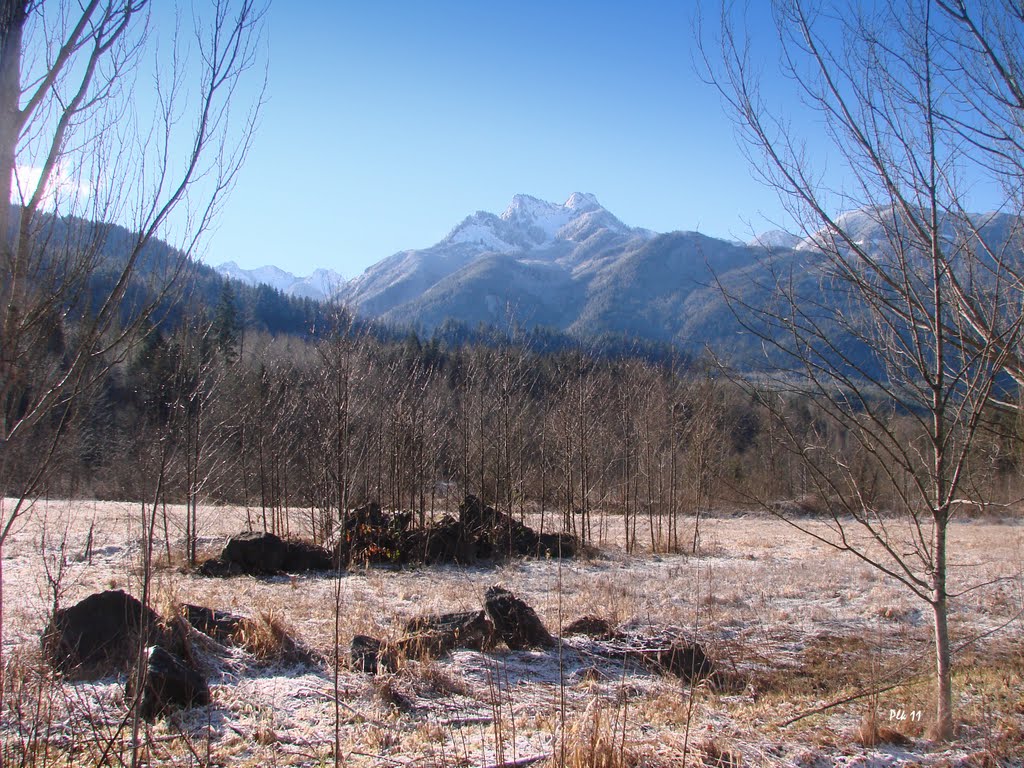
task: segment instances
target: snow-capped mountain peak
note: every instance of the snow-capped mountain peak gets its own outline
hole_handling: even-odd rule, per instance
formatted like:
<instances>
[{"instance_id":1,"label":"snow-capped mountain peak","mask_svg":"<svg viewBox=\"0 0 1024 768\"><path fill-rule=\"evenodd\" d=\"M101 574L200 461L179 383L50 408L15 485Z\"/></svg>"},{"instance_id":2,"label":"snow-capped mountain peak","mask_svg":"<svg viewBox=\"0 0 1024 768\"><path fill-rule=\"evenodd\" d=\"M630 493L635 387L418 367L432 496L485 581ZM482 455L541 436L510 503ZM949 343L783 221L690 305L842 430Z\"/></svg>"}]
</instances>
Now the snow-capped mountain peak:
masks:
<instances>
[{"instance_id":1,"label":"snow-capped mountain peak","mask_svg":"<svg viewBox=\"0 0 1024 768\"><path fill-rule=\"evenodd\" d=\"M502 219L507 221L522 217L530 217L552 212L562 207L527 194L516 194L507 208L501 215Z\"/></svg>"},{"instance_id":2,"label":"snow-capped mountain peak","mask_svg":"<svg viewBox=\"0 0 1024 768\"><path fill-rule=\"evenodd\" d=\"M294 282L296 278L278 267L271 265L250 269L241 268L234 260L220 264L216 269L223 275L251 285L265 284L283 291Z\"/></svg>"},{"instance_id":3,"label":"snow-capped mountain peak","mask_svg":"<svg viewBox=\"0 0 1024 768\"><path fill-rule=\"evenodd\" d=\"M441 244L467 244L476 246L482 251L507 252L515 250L516 246L509 240L503 220L491 213L479 211L465 219L448 234Z\"/></svg>"},{"instance_id":4,"label":"snow-capped mountain peak","mask_svg":"<svg viewBox=\"0 0 1024 768\"><path fill-rule=\"evenodd\" d=\"M553 203L525 194L516 194L509 205L499 216L481 211L467 217L438 245L463 244L474 245L479 252L508 253L546 247L558 241L579 241L599 229L608 229L619 234L635 233L601 206L593 194L575 192L562 204Z\"/></svg>"},{"instance_id":5,"label":"snow-capped mountain peak","mask_svg":"<svg viewBox=\"0 0 1024 768\"><path fill-rule=\"evenodd\" d=\"M298 277L275 266L270 265L252 269L241 268L235 261L227 261L215 267L216 271L227 278L238 280L249 285L264 284L291 296L319 300L326 300L332 298L341 290L346 282L340 273L327 269L318 269L306 277Z\"/></svg>"},{"instance_id":6,"label":"snow-capped mountain peak","mask_svg":"<svg viewBox=\"0 0 1024 768\"><path fill-rule=\"evenodd\" d=\"M528 236L531 241L537 245L554 240L559 230L572 219L576 213L573 209L525 195L516 195L510 205L501 215L501 219L511 224Z\"/></svg>"},{"instance_id":7,"label":"snow-capped mountain peak","mask_svg":"<svg viewBox=\"0 0 1024 768\"><path fill-rule=\"evenodd\" d=\"M568 199L564 205L565 208L581 211L592 211L602 207L595 196L589 193L574 192Z\"/></svg>"}]
</instances>

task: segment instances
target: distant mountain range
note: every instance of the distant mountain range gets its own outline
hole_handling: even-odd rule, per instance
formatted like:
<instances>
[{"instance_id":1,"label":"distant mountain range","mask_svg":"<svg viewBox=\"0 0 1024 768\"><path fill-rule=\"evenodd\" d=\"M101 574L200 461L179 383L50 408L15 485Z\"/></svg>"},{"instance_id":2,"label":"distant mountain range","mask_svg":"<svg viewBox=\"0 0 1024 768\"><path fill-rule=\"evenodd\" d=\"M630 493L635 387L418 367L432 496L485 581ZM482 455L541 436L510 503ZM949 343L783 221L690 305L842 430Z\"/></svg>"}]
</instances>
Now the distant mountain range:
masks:
<instances>
[{"instance_id":1,"label":"distant mountain range","mask_svg":"<svg viewBox=\"0 0 1024 768\"><path fill-rule=\"evenodd\" d=\"M216 271L225 277L236 280L250 286L267 285L287 295L297 298L307 298L319 301L327 300L336 294L345 281L340 273L327 269L317 269L310 276L298 277L275 266L266 266L254 269L246 269L239 267L235 261L229 261L216 266Z\"/></svg>"},{"instance_id":2,"label":"distant mountain range","mask_svg":"<svg viewBox=\"0 0 1024 768\"><path fill-rule=\"evenodd\" d=\"M770 301L777 273L791 275L820 302L842 301L821 294L828 291L820 279L821 255L811 240L774 230L745 243L714 238L694 232L656 233L624 224L589 194L575 193L561 205L518 194L501 215L480 211L465 218L442 241L425 249L402 251L382 260L347 283L335 272L320 269L308 278L298 278L274 267L244 271L231 262L217 268L222 274L251 283L267 283L292 296L341 299L363 317L429 332L454 321L473 328L483 324L501 329L545 327L581 338L622 337L669 343L695 353L707 346L738 359L761 353L759 340L741 328L721 289L753 306ZM878 212L846 213L844 224L865 244L884 243ZM1010 229L1008 215L990 215L987 228L999 236Z\"/></svg>"}]
</instances>

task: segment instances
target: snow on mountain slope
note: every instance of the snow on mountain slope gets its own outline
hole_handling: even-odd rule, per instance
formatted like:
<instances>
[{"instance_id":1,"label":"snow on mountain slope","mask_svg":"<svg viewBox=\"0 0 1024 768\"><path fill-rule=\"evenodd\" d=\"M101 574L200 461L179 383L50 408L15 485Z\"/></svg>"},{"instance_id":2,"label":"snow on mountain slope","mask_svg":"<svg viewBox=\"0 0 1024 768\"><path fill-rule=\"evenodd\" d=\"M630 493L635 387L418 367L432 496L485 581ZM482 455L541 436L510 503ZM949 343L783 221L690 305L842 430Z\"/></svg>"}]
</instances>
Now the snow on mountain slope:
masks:
<instances>
[{"instance_id":1,"label":"snow on mountain slope","mask_svg":"<svg viewBox=\"0 0 1024 768\"><path fill-rule=\"evenodd\" d=\"M761 233L745 244L752 247L769 248L794 248L801 243L802 239L800 236L781 230L776 229Z\"/></svg>"},{"instance_id":2,"label":"snow on mountain slope","mask_svg":"<svg viewBox=\"0 0 1024 768\"><path fill-rule=\"evenodd\" d=\"M216 266L215 270L223 276L240 281L249 285L267 285L288 295L321 301L329 299L339 292L345 281L340 273L327 269L317 269L310 276L298 277L275 266L269 265L252 269L241 268L235 261L228 261Z\"/></svg>"},{"instance_id":3,"label":"snow on mountain slope","mask_svg":"<svg viewBox=\"0 0 1024 768\"><path fill-rule=\"evenodd\" d=\"M330 299L339 293L345 282L343 276L334 270L319 268L305 278L297 278L295 283L285 292L295 296L309 298L316 300Z\"/></svg>"},{"instance_id":4,"label":"snow on mountain slope","mask_svg":"<svg viewBox=\"0 0 1024 768\"><path fill-rule=\"evenodd\" d=\"M901 242L900 248L915 247L921 255L929 249L928 242L916 238L912 229L892 207L875 207L846 212L836 217L835 221L842 234L832 234L826 228L800 241L795 247L799 251L814 252L827 245L829 250L847 248L846 238L854 245L875 255L893 254L894 242ZM978 243L979 238L984 241L989 252L995 255L1004 251L1019 253L1021 249L1019 237L1022 223L1019 217L1001 212L991 212L983 214L955 215L940 214L938 220L941 239L949 258L955 261L954 255L961 250L963 243ZM979 253L987 249L977 249Z\"/></svg>"},{"instance_id":5,"label":"snow on mountain slope","mask_svg":"<svg viewBox=\"0 0 1024 768\"><path fill-rule=\"evenodd\" d=\"M436 328L451 318L475 328L480 323L506 329L514 325L525 328L537 326L566 327L576 312L578 290L566 270L554 264L516 259L511 255L494 253L481 256L457 271L438 281L412 300L396 306L380 317L397 324L416 324L425 328Z\"/></svg>"},{"instance_id":6,"label":"snow on mountain slope","mask_svg":"<svg viewBox=\"0 0 1024 768\"><path fill-rule=\"evenodd\" d=\"M403 304L418 302L430 288L456 275L479 259L496 254L508 255L520 263L559 263L567 270L578 270L597 242L594 238L614 239L620 245L630 239L651 237L653 233L628 227L601 206L593 194L573 193L564 204L551 203L528 195L516 195L501 215L480 211L467 217L442 240L429 248L398 253L372 266L345 286L342 297L364 314L373 317L406 318L412 309L403 309Z\"/></svg>"},{"instance_id":7,"label":"snow on mountain slope","mask_svg":"<svg viewBox=\"0 0 1024 768\"><path fill-rule=\"evenodd\" d=\"M243 269L235 261L228 261L214 268L222 275L250 285L264 284L283 291L295 281L295 276L271 265L253 269Z\"/></svg>"},{"instance_id":8,"label":"snow on mountain slope","mask_svg":"<svg viewBox=\"0 0 1024 768\"><path fill-rule=\"evenodd\" d=\"M483 251L490 251L504 253L515 250L516 245L506 239L507 235L501 231L503 228L493 215L480 212L466 220L447 237L445 242L452 244L467 244L477 246Z\"/></svg>"},{"instance_id":9,"label":"snow on mountain slope","mask_svg":"<svg viewBox=\"0 0 1024 768\"><path fill-rule=\"evenodd\" d=\"M564 204L551 203L528 195L515 195L510 204L500 216L482 211L468 217L454 229L438 246L449 244L471 244L482 252L510 253L517 251L528 251L547 246L562 240L574 241L586 236L603 227L621 234L629 234L634 232L601 206L591 193L573 193ZM644 230L636 230L637 234L644 234Z\"/></svg>"},{"instance_id":10,"label":"snow on mountain slope","mask_svg":"<svg viewBox=\"0 0 1024 768\"><path fill-rule=\"evenodd\" d=\"M576 216L584 211L569 206L569 202L576 203L579 198L574 194L565 205L554 204L526 195L515 195L509 207L502 213L500 218L519 231L526 233L536 245L544 244L555 239L560 229ZM597 205L595 200L591 208Z\"/></svg>"}]
</instances>

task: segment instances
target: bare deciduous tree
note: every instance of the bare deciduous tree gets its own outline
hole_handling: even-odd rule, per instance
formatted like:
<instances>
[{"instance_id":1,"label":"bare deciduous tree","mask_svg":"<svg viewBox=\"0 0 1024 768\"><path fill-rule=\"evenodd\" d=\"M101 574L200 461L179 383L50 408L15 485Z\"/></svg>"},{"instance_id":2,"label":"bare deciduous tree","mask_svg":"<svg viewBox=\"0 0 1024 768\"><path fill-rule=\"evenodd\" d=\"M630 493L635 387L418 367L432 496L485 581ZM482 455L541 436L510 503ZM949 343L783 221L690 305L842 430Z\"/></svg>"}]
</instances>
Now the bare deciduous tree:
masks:
<instances>
[{"instance_id":1,"label":"bare deciduous tree","mask_svg":"<svg viewBox=\"0 0 1024 768\"><path fill-rule=\"evenodd\" d=\"M701 46L710 81L718 87L762 178L777 191L813 246L781 259L765 259L778 300L768 307L748 305L733 293L737 314L790 369L757 394L831 512L823 528L787 518L790 523L834 547L857 556L901 583L931 607L935 648L935 737L945 740L953 736L952 657L948 618L951 598L947 526L967 500L969 466L984 410L999 394L1000 375L1013 368L1021 335L1020 284L1010 254L1019 253L1020 176L1013 184L994 158L1003 152L1011 168L1020 156L1020 120L1013 103L1013 78L999 70L999 55L1019 57L1019 49L996 38L989 57L985 36L994 30L1019 32L1019 7L996 26L971 28L975 3L904 0L866 5L779 0L773 4L782 69L797 90L791 103L814 117L791 119L765 97L752 50L763 42L746 34L733 7L725 6L717 33L701 33ZM865 493L860 468L847 463L827 444L829 424L839 425L885 481L887 494ZM840 160L846 178L840 190L827 185L802 132L818 124L831 161ZM1005 185L1001 217L971 215L968 190L978 179ZM811 397L824 416L821 426L802 433L785 419L788 392ZM965 68L985 87L974 90L959 81ZM993 116L1009 112L1018 118L1008 124Z\"/></svg>"},{"instance_id":2,"label":"bare deciduous tree","mask_svg":"<svg viewBox=\"0 0 1024 768\"><path fill-rule=\"evenodd\" d=\"M154 313L165 304L237 175L250 145L263 91L245 92L246 74L261 62L263 9L250 0L216 0L195 17L195 39L189 44L178 25L150 24L149 0L89 0L81 3L4 0L0 3L0 265L0 490L16 497L0 504L0 551L14 526L43 487L57 449L76 408L144 330ZM30 444L34 450L31 464L13 461ZM156 248L156 236L173 243L173 249ZM161 40L170 25L172 40Z\"/></svg>"}]
</instances>

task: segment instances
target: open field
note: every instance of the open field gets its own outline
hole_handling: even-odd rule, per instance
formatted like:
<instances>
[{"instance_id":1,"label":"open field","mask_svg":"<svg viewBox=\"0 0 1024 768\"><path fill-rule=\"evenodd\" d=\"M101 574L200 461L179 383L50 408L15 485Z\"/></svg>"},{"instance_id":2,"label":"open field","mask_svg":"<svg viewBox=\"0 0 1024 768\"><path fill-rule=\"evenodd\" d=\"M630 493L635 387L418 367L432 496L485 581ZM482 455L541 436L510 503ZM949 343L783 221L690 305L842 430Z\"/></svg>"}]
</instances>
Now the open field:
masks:
<instances>
[{"instance_id":1,"label":"open field","mask_svg":"<svg viewBox=\"0 0 1024 768\"><path fill-rule=\"evenodd\" d=\"M244 651L208 644L197 651L213 689L213 705L174 715L146 729L143 754L152 764L313 765L332 764L337 717L344 764L359 766L526 764L523 759L544 756L550 765L720 765L724 766L1021 765L1024 752L1024 526L1012 521L963 521L951 528L951 592L982 583L954 601L951 617L954 647L981 636L958 652L954 694L961 727L957 742L939 746L928 742L931 649L930 614L901 588L853 557L835 553L776 520L751 514L706 519L700 556L627 554L615 544L617 519L611 518L610 543L587 559L521 561L493 568L434 567L356 570L340 576L204 579L163 563L155 572L153 605L166 614L176 603L195 603L264 619L320 654L323 664L263 663ZM33 739L37 765L91 764L108 743L110 764L129 752L121 678L85 683L56 679L40 668L38 639L53 602L53 578L63 557L67 562L58 584L60 605L68 605L95 591L115 587L140 595L140 506L101 502L50 502L34 508L4 550L4 657L10 663L3 723L3 765L18 765L27 739ZM618 625L653 631L671 628L700 642L724 673L724 685L688 687L678 679L592 656L584 638L570 637L549 651L461 651L434 661L410 661L399 673L375 677L343 669L334 681L335 606L339 605L337 632L344 657L353 634L395 638L407 620L422 614L479 608L487 586L506 586L533 606L553 634L582 615L599 615ZM215 554L226 536L245 528L245 510L213 507L200 510L201 547ZM171 551L179 558L182 509L170 508ZM91 530L92 560L82 559ZM301 534L301 513L296 513L292 531Z\"/></svg>"}]
</instances>

